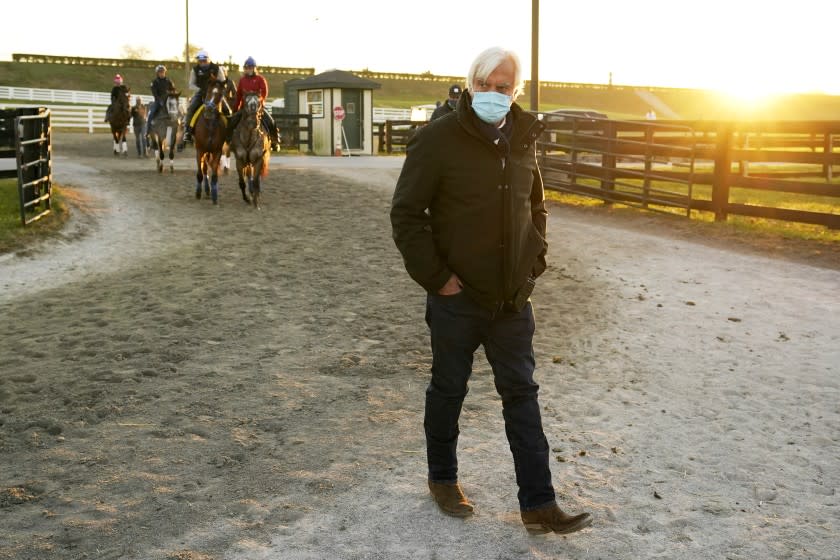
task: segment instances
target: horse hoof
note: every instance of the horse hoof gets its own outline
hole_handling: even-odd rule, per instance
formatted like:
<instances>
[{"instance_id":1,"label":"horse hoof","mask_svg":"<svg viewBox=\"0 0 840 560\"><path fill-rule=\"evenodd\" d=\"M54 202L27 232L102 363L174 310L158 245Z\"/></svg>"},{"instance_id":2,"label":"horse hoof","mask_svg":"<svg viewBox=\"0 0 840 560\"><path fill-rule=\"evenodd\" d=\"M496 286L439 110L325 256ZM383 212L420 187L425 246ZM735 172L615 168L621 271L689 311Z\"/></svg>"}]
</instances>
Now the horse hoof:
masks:
<instances>
[{"instance_id":1,"label":"horse hoof","mask_svg":"<svg viewBox=\"0 0 840 560\"><path fill-rule=\"evenodd\" d=\"M201 198L201 192L202 191L198 190L196 192L196 199L200 200Z\"/></svg>"}]
</instances>

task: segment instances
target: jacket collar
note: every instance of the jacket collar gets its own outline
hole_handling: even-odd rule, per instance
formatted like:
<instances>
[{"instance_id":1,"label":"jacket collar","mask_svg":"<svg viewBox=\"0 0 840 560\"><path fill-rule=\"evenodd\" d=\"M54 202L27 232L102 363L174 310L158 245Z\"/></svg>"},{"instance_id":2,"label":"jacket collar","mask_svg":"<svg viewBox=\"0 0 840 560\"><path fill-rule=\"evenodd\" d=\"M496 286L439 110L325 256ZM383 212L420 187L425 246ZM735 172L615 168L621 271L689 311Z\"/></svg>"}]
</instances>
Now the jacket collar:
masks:
<instances>
[{"instance_id":1,"label":"jacket collar","mask_svg":"<svg viewBox=\"0 0 840 560\"><path fill-rule=\"evenodd\" d=\"M518 104L514 102L506 118L513 121L513 129L510 140L511 151L518 152L527 150L537 141L546 126L532 114L523 110ZM469 90L464 90L459 99L456 110L458 121L464 129L472 135L489 142L486 135L482 133L479 127L481 123L471 106L472 97Z\"/></svg>"}]
</instances>

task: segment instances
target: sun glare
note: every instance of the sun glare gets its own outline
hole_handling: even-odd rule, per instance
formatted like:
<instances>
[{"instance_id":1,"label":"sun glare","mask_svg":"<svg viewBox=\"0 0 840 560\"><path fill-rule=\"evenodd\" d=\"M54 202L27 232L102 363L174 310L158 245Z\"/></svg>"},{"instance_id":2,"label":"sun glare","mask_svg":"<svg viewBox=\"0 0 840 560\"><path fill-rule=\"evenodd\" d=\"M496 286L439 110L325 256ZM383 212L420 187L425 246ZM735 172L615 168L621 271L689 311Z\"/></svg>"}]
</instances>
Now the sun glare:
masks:
<instances>
[{"instance_id":1,"label":"sun glare","mask_svg":"<svg viewBox=\"0 0 840 560\"><path fill-rule=\"evenodd\" d=\"M727 99L728 103L738 109L745 111L755 111L763 108L772 102L781 92L772 92L764 88L758 88L745 85L740 87L729 87L717 90Z\"/></svg>"}]
</instances>

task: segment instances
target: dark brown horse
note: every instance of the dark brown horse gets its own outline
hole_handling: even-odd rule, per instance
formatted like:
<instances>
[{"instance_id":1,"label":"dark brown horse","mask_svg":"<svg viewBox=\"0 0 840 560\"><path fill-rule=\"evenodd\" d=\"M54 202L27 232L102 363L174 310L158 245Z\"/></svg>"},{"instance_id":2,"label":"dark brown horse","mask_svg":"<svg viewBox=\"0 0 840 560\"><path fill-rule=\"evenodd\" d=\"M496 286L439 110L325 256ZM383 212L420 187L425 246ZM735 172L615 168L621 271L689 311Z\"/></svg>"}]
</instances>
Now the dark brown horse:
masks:
<instances>
[{"instance_id":1,"label":"dark brown horse","mask_svg":"<svg viewBox=\"0 0 840 560\"><path fill-rule=\"evenodd\" d=\"M196 176L196 198L200 199L203 183L205 195L210 195L214 204L218 204L218 175L221 155L225 147L226 125L225 118L222 114L222 101L224 93L224 84L211 78L204 101L204 105L200 107L193 119L194 141L197 167Z\"/></svg>"},{"instance_id":2,"label":"dark brown horse","mask_svg":"<svg viewBox=\"0 0 840 560\"><path fill-rule=\"evenodd\" d=\"M262 129L261 122L264 108L257 94L250 93L245 96L243 107L243 115L233 133L231 144L231 148L236 157L236 165L240 188L245 202L252 202L255 208L260 209L261 178L267 174L270 157L269 151L270 143L268 134ZM246 193L246 178L248 189L249 193Z\"/></svg>"},{"instance_id":3,"label":"dark brown horse","mask_svg":"<svg viewBox=\"0 0 840 560\"><path fill-rule=\"evenodd\" d=\"M128 150L126 138L130 117L129 97L124 91L120 91L120 93L114 100L109 108L109 122L114 143L114 155L117 156L122 152L123 156L128 157Z\"/></svg>"}]
</instances>

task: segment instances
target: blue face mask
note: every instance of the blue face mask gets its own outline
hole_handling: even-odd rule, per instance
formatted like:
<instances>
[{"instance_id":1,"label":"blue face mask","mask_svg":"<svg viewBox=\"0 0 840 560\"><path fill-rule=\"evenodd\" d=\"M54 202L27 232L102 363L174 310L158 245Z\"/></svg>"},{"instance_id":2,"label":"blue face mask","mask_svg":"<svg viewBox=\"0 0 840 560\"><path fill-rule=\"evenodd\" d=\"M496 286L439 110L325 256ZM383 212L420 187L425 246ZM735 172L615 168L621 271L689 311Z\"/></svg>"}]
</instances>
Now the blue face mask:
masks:
<instances>
[{"instance_id":1,"label":"blue face mask","mask_svg":"<svg viewBox=\"0 0 840 560\"><path fill-rule=\"evenodd\" d=\"M496 124L503 120L509 111L512 101L512 97L498 92L473 92L472 107L479 119L489 124Z\"/></svg>"}]
</instances>

